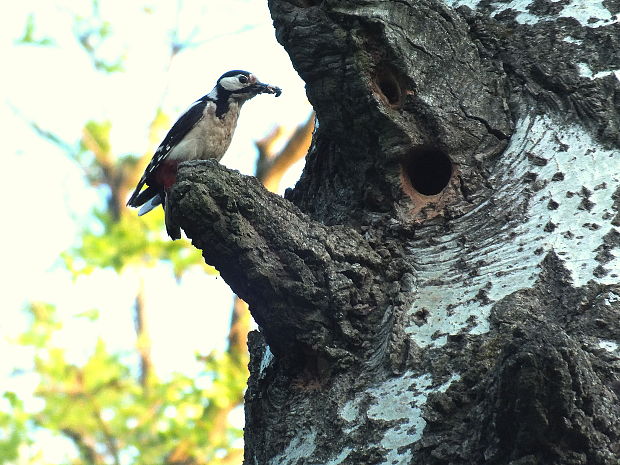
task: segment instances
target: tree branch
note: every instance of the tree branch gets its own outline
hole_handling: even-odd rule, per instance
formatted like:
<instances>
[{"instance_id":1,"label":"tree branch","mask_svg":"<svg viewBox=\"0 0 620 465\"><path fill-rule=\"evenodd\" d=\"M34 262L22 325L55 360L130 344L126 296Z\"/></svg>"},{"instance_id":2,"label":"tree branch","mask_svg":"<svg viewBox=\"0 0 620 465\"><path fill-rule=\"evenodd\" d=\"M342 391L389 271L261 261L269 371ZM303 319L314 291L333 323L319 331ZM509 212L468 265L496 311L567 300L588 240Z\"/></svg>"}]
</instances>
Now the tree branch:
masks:
<instances>
[{"instance_id":1,"label":"tree branch","mask_svg":"<svg viewBox=\"0 0 620 465\"><path fill-rule=\"evenodd\" d=\"M345 227L329 227L311 220L291 203L265 189L255 178L241 175L209 160L181 164L177 181L172 193L172 215L198 248L202 249L206 262L216 267L235 293L248 302L254 318L261 327L274 352L285 354L305 348L322 351L327 356L336 356L345 339L358 345L364 337L348 327L335 331L344 316L337 313L348 306L363 315L386 298L372 285L373 277L379 273L382 259L359 233ZM308 307L313 309L312 315L307 314Z\"/></svg>"},{"instance_id":2,"label":"tree branch","mask_svg":"<svg viewBox=\"0 0 620 465\"><path fill-rule=\"evenodd\" d=\"M86 437L81 433L70 428L64 428L60 431L70 439L71 439L78 450L85 463L96 465L105 463L104 458L96 452L96 441L91 437Z\"/></svg>"},{"instance_id":3,"label":"tree branch","mask_svg":"<svg viewBox=\"0 0 620 465\"><path fill-rule=\"evenodd\" d=\"M135 327L137 342L137 348L140 359L140 376L139 378L140 384L144 390L146 395L148 395L152 379L154 373L151 352L151 337L148 325L148 319L145 304L144 276L139 276L139 287L135 298L134 317Z\"/></svg>"}]
</instances>

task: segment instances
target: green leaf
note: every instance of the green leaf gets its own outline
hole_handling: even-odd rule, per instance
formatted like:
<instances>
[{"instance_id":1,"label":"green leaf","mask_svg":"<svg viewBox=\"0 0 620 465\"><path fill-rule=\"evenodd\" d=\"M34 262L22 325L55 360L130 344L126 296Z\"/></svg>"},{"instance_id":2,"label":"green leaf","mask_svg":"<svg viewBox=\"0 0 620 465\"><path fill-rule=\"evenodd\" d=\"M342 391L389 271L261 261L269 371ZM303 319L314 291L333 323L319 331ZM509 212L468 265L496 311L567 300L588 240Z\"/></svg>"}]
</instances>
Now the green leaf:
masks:
<instances>
[{"instance_id":1,"label":"green leaf","mask_svg":"<svg viewBox=\"0 0 620 465\"><path fill-rule=\"evenodd\" d=\"M35 21L34 14L30 14L27 19L25 27L24 32L21 38L16 40L15 43L18 45L26 45L45 46L49 46L54 45L54 41L50 38L46 37L40 38L35 38Z\"/></svg>"},{"instance_id":2,"label":"green leaf","mask_svg":"<svg viewBox=\"0 0 620 465\"><path fill-rule=\"evenodd\" d=\"M80 245L64 253L62 257L66 266L75 276L87 274L98 268L111 268L120 273L128 266L153 266L163 260L171 263L175 276L179 277L190 268L198 266L211 275L217 272L211 267L206 265L199 250L194 248L187 240L171 241L165 236L163 210L159 208L142 217L138 217L136 213L131 211L121 217L120 221L114 221L108 213L103 211L96 211L97 222L82 232Z\"/></svg>"},{"instance_id":3,"label":"green leaf","mask_svg":"<svg viewBox=\"0 0 620 465\"><path fill-rule=\"evenodd\" d=\"M99 310L95 309L92 309L76 314L76 317L80 318L84 318L87 319L91 321L95 321L99 319L100 314Z\"/></svg>"}]
</instances>

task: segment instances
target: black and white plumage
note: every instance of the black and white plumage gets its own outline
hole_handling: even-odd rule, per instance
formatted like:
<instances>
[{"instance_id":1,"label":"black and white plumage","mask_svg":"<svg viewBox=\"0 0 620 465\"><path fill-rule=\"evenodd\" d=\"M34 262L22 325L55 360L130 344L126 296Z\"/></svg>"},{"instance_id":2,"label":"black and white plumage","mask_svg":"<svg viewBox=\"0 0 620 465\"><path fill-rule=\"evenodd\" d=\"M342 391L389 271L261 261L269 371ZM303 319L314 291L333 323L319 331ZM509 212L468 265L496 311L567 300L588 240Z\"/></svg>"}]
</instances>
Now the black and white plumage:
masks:
<instances>
[{"instance_id":1,"label":"black and white plumage","mask_svg":"<svg viewBox=\"0 0 620 465\"><path fill-rule=\"evenodd\" d=\"M222 75L210 92L199 99L177 120L157 149L127 204L132 207L141 207L138 214L143 215L160 204L164 207L167 232L172 239L180 239L180 229L170 220L167 199L169 190L176 180L178 164L189 160L214 158L219 161L230 145L242 105L248 100L261 93L275 94L277 98L281 93L280 88L262 83L250 72L239 70L233 70Z\"/></svg>"}]
</instances>

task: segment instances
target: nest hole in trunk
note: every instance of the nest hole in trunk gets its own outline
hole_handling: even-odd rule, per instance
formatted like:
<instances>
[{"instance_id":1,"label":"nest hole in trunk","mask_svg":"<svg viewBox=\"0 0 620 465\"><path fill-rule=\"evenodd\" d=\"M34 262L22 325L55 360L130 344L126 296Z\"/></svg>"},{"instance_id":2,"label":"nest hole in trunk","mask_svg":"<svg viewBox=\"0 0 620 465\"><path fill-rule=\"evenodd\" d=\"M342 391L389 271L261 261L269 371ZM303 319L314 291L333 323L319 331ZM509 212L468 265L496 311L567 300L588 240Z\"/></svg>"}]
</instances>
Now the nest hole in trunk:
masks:
<instances>
[{"instance_id":1,"label":"nest hole in trunk","mask_svg":"<svg viewBox=\"0 0 620 465\"><path fill-rule=\"evenodd\" d=\"M452 163L447 155L440 149L430 146L421 146L411 150L401 162L404 177L408 180L412 188L418 193L425 196L431 196L439 194L448 186L453 170Z\"/></svg>"}]
</instances>

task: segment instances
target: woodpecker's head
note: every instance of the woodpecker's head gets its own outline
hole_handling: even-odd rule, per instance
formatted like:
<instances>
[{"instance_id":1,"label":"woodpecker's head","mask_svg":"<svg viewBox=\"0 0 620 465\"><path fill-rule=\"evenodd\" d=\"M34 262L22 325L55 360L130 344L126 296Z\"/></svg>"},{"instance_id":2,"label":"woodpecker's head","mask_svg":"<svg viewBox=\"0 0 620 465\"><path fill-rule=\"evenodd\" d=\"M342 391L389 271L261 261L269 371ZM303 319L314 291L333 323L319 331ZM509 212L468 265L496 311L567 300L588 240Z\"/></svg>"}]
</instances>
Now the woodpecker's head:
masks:
<instances>
[{"instance_id":1,"label":"woodpecker's head","mask_svg":"<svg viewBox=\"0 0 620 465\"><path fill-rule=\"evenodd\" d=\"M228 97L242 102L248 100L261 93L275 94L277 98L281 93L281 88L262 83L251 73L241 70L233 70L225 73L219 78L215 89L217 93L218 98L224 97Z\"/></svg>"}]
</instances>

